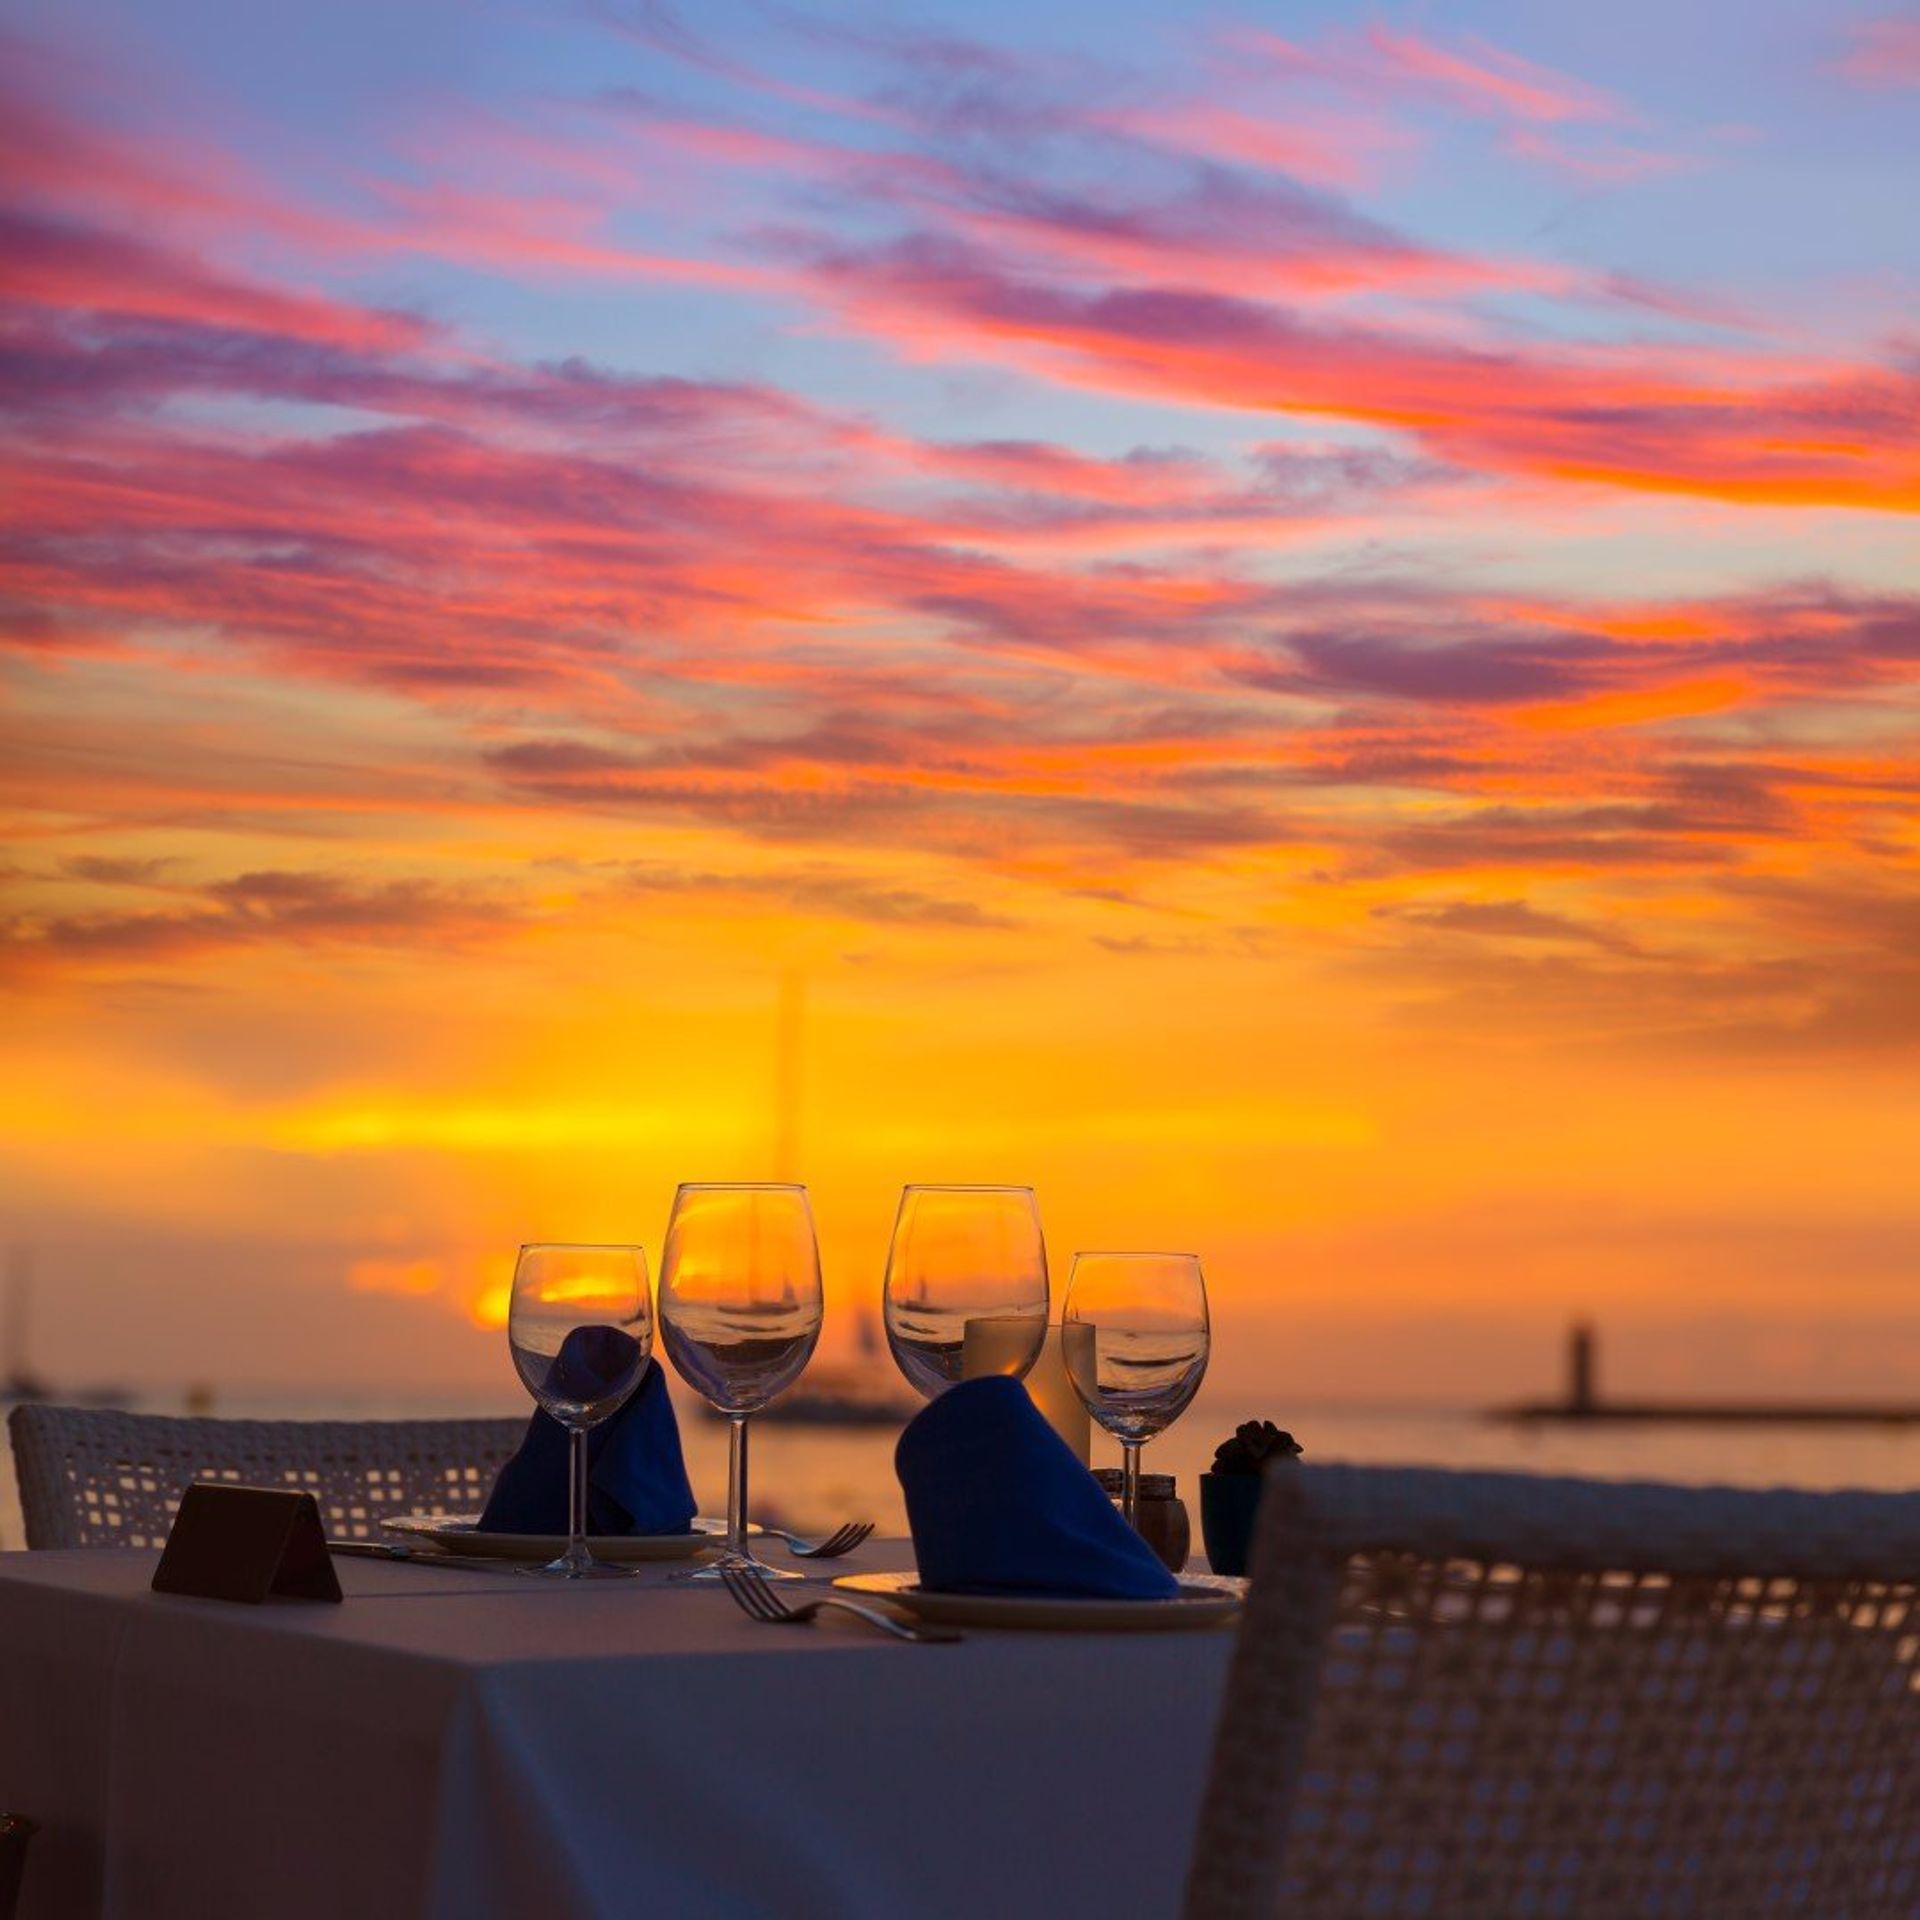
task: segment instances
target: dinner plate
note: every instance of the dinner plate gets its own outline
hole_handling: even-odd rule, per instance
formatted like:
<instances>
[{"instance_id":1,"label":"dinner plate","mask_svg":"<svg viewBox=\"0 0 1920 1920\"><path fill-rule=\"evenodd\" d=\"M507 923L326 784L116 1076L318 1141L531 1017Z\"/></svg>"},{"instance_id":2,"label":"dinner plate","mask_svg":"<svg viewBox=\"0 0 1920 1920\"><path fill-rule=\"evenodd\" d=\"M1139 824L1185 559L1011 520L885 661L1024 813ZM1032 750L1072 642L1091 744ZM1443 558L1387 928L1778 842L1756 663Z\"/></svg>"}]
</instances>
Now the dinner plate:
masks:
<instances>
[{"instance_id":1,"label":"dinner plate","mask_svg":"<svg viewBox=\"0 0 1920 1920\"><path fill-rule=\"evenodd\" d=\"M566 1536L479 1531L477 1514L454 1516L411 1515L382 1520L382 1529L433 1550L520 1563L542 1563L559 1558L567 1546ZM690 1559L718 1548L725 1539L725 1524L719 1520L695 1519L690 1533L678 1535L589 1536L586 1544L594 1557L613 1564L634 1564Z\"/></svg>"},{"instance_id":2,"label":"dinner plate","mask_svg":"<svg viewBox=\"0 0 1920 1920\"><path fill-rule=\"evenodd\" d=\"M1220 1575L1184 1576L1177 1596L1164 1599L1122 1599L930 1592L921 1589L913 1572L847 1574L833 1581L837 1589L886 1600L929 1623L987 1627L1035 1628L1058 1631L1175 1630L1216 1625L1235 1617L1246 1589L1246 1580Z\"/></svg>"}]
</instances>

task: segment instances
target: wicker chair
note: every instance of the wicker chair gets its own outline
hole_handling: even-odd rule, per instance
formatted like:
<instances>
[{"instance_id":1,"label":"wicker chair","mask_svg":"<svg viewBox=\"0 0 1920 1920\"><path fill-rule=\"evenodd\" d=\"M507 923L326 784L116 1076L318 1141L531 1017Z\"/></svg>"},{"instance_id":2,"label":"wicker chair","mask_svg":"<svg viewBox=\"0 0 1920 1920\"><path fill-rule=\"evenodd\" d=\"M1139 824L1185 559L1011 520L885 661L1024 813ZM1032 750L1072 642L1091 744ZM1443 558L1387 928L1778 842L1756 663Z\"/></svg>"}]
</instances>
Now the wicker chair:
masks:
<instances>
[{"instance_id":1,"label":"wicker chair","mask_svg":"<svg viewBox=\"0 0 1920 1920\"><path fill-rule=\"evenodd\" d=\"M1414 1470L1282 1468L1269 1480L1188 1889L1187 1920L1552 1916L1575 1920L1745 1920L1786 1912L1814 1920L1917 1920L1920 1894L1920 1494L1754 1492Z\"/></svg>"},{"instance_id":2,"label":"wicker chair","mask_svg":"<svg viewBox=\"0 0 1920 1920\"><path fill-rule=\"evenodd\" d=\"M163 1545L182 1490L196 1478L312 1491L330 1538L363 1539L376 1535L382 1518L410 1512L460 1513L483 1506L497 1471L518 1445L526 1427L522 1418L341 1422L232 1420L169 1417L24 1404L8 1416L29 1548Z\"/></svg>"}]
</instances>

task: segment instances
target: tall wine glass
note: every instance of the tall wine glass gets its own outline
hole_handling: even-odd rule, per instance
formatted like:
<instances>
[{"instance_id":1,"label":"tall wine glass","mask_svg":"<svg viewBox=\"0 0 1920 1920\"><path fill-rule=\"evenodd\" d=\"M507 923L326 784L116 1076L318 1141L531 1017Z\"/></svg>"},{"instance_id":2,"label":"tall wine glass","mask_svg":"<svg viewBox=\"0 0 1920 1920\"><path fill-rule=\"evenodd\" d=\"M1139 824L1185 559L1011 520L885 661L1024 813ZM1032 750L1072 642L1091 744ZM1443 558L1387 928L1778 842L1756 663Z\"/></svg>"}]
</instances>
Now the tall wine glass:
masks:
<instances>
[{"instance_id":1,"label":"tall wine glass","mask_svg":"<svg viewBox=\"0 0 1920 1920\"><path fill-rule=\"evenodd\" d=\"M507 1332L516 1370L536 1402L567 1430L569 1447L569 1532L566 1553L539 1571L572 1578L622 1576L632 1571L594 1560L586 1545L589 1430L614 1414L638 1387L652 1351L653 1327L645 1254L639 1246L539 1243L520 1247L512 1288Z\"/></svg>"},{"instance_id":2,"label":"tall wine glass","mask_svg":"<svg viewBox=\"0 0 1920 1920\"><path fill-rule=\"evenodd\" d=\"M664 1350L681 1377L730 1422L730 1454L727 1544L720 1558L686 1577L715 1580L725 1565L747 1565L771 1579L803 1577L765 1566L750 1551L747 1538L748 1419L798 1378L815 1348L824 1315L818 1246L806 1189L795 1184L686 1184L677 1188L662 1258L660 1309Z\"/></svg>"},{"instance_id":3,"label":"tall wine glass","mask_svg":"<svg viewBox=\"0 0 1920 1920\"><path fill-rule=\"evenodd\" d=\"M1070 1378L1093 1420L1121 1441L1123 1452L1123 1512L1131 1524L1137 1517L1140 1448L1184 1413L1202 1382L1210 1350L1210 1328L1204 1279L1197 1255L1138 1252L1085 1252L1075 1254L1063 1314L1063 1341ZM1075 1338L1070 1329L1085 1325L1091 1337Z\"/></svg>"},{"instance_id":4,"label":"tall wine glass","mask_svg":"<svg viewBox=\"0 0 1920 1920\"><path fill-rule=\"evenodd\" d=\"M963 1377L970 1323L973 1327L973 1370L1024 1377L1040 1353L1046 1338L1049 1294L1046 1257L1035 1195L1026 1187L909 1185L903 1189L890 1246L883 1290L883 1315L891 1353L904 1376L925 1398L933 1399Z\"/></svg>"}]
</instances>

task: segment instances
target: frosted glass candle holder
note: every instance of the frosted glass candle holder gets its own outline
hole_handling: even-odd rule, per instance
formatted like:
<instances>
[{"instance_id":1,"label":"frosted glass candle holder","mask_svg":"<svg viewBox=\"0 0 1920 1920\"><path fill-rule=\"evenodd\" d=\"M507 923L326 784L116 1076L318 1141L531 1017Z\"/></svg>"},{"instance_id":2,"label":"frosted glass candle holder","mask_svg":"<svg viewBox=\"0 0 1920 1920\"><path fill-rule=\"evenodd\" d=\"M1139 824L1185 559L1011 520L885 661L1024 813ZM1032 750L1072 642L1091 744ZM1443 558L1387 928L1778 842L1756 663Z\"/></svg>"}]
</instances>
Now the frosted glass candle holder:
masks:
<instances>
[{"instance_id":1,"label":"frosted glass candle holder","mask_svg":"<svg viewBox=\"0 0 1920 1920\"><path fill-rule=\"evenodd\" d=\"M1041 1352L1023 1380L1038 1409L1084 1465L1090 1460L1090 1420L1069 1375L1062 1335L1083 1347L1090 1360L1094 1329L1085 1323L1067 1327L1050 1323ZM1014 1372L1032 1337L1031 1321L985 1318L967 1321L963 1330L962 1379Z\"/></svg>"}]
</instances>

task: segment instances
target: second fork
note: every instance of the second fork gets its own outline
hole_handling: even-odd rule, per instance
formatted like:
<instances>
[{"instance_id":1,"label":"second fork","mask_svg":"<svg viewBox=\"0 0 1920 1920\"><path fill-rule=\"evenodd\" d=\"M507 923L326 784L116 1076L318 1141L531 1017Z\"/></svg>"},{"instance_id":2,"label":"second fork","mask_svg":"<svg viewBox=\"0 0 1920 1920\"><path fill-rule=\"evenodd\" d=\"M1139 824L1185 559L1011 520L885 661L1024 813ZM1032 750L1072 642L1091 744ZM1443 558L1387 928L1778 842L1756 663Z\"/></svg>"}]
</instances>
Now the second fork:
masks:
<instances>
[{"instance_id":1,"label":"second fork","mask_svg":"<svg viewBox=\"0 0 1920 1920\"><path fill-rule=\"evenodd\" d=\"M898 1639L917 1644L942 1644L960 1641L963 1636L953 1630L904 1622L887 1612L834 1595L819 1595L792 1605L771 1584L748 1570L724 1564L720 1571L720 1581L742 1611L762 1623L796 1625L808 1623L824 1608L847 1612Z\"/></svg>"}]
</instances>

